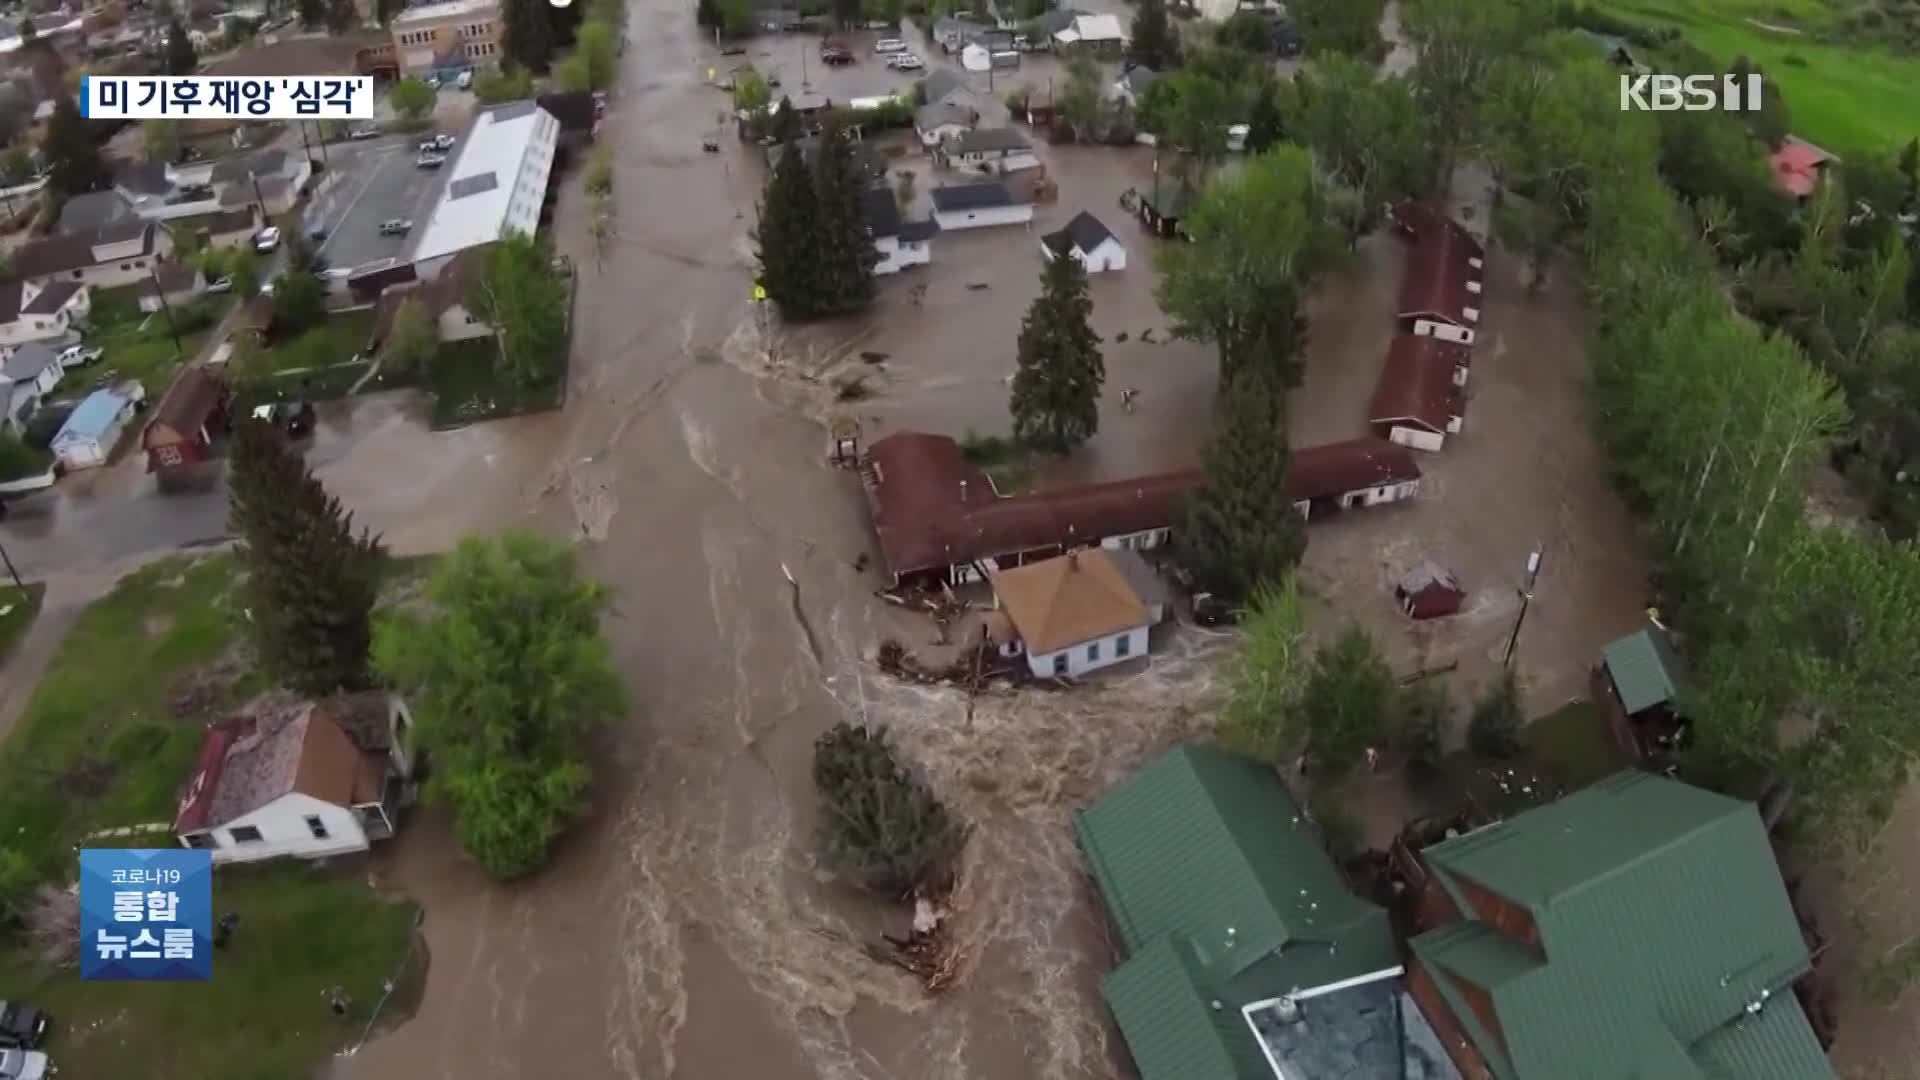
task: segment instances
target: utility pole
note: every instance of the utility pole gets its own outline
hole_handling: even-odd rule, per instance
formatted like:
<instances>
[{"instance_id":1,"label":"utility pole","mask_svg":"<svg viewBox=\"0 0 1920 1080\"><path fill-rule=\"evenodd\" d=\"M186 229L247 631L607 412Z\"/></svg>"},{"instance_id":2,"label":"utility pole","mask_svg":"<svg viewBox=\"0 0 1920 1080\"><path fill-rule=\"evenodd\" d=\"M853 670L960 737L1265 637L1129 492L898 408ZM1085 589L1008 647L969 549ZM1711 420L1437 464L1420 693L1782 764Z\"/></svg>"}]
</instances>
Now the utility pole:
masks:
<instances>
[{"instance_id":1,"label":"utility pole","mask_svg":"<svg viewBox=\"0 0 1920 1080\"><path fill-rule=\"evenodd\" d=\"M1524 587L1520 592L1521 604L1503 658L1503 666L1510 668L1517 646L1519 636L1533 596L1534 588L1538 578L1543 556L1542 546L1537 545L1528 557L1526 582Z\"/></svg>"},{"instance_id":2,"label":"utility pole","mask_svg":"<svg viewBox=\"0 0 1920 1080\"><path fill-rule=\"evenodd\" d=\"M157 274L157 266L149 266L150 280L154 287L167 321L169 330L176 348L176 357L184 358L184 350L171 307Z\"/></svg>"},{"instance_id":3,"label":"utility pole","mask_svg":"<svg viewBox=\"0 0 1920 1080\"><path fill-rule=\"evenodd\" d=\"M16 588L21 592L25 592L25 586L5 550L4 545L0 545L0 562L4 562L7 571Z\"/></svg>"}]
</instances>

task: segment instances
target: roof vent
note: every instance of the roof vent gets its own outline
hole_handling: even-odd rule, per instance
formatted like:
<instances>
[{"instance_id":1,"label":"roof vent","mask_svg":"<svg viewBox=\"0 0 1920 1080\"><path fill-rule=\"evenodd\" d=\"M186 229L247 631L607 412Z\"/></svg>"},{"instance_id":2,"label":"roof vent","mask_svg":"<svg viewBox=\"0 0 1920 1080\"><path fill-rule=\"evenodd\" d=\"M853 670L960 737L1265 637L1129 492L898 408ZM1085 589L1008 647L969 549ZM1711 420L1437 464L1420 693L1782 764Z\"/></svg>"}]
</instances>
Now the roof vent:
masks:
<instances>
[{"instance_id":1,"label":"roof vent","mask_svg":"<svg viewBox=\"0 0 1920 1080\"><path fill-rule=\"evenodd\" d=\"M1290 1023L1297 1022L1300 1018L1300 1012L1297 1002L1290 997L1282 997L1274 1001L1272 1008L1275 1018L1284 1023Z\"/></svg>"}]
</instances>

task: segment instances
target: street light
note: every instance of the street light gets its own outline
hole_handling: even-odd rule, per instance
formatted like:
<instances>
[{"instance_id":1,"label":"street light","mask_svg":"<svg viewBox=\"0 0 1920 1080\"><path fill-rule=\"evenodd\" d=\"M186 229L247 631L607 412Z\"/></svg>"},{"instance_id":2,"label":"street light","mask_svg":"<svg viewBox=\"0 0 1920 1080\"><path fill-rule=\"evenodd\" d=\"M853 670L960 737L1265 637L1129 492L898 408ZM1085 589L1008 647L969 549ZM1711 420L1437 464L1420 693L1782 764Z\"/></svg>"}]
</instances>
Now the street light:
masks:
<instances>
[{"instance_id":1,"label":"street light","mask_svg":"<svg viewBox=\"0 0 1920 1080\"><path fill-rule=\"evenodd\" d=\"M1510 667L1516 650L1521 629L1528 611L1543 559L1543 548L1537 545L1528 557L1525 587L1520 591L1521 605L1508 641L1502 663L1504 667Z\"/></svg>"}]
</instances>

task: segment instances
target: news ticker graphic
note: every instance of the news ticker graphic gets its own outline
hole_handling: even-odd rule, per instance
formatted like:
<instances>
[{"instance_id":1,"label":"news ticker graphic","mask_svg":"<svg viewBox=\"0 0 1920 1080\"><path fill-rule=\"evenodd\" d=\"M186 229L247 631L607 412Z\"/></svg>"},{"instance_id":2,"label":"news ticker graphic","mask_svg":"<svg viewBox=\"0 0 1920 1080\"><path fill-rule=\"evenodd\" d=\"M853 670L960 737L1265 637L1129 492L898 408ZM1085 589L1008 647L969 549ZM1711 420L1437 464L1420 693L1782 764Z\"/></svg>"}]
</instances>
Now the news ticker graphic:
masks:
<instances>
[{"instance_id":1,"label":"news ticker graphic","mask_svg":"<svg viewBox=\"0 0 1920 1080\"><path fill-rule=\"evenodd\" d=\"M84 118L106 120L191 119L305 119L372 120L374 115L373 78L360 76L278 77L170 76L83 76L79 107Z\"/></svg>"}]
</instances>

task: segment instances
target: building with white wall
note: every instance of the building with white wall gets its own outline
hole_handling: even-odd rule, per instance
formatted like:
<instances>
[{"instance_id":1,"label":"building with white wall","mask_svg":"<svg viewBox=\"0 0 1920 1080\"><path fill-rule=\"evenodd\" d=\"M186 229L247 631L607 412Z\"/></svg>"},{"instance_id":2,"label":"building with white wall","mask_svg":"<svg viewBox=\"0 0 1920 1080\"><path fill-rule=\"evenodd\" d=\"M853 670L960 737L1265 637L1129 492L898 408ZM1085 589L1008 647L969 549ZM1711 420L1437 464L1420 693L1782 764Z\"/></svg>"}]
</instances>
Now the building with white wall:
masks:
<instances>
[{"instance_id":1,"label":"building with white wall","mask_svg":"<svg viewBox=\"0 0 1920 1080\"><path fill-rule=\"evenodd\" d=\"M118 224L80 233L52 235L21 246L13 255L13 276L26 283L45 284L59 280L106 288L135 283L147 278L156 264L171 255L175 247L168 231L151 223L134 222Z\"/></svg>"},{"instance_id":2,"label":"building with white wall","mask_svg":"<svg viewBox=\"0 0 1920 1080\"><path fill-rule=\"evenodd\" d=\"M892 274L911 266L928 264L931 260L931 242L938 231L938 226L930 220L908 222L901 219L892 192L884 188L870 189L865 198L865 215L870 237L880 258L873 268L875 274Z\"/></svg>"},{"instance_id":3,"label":"building with white wall","mask_svg":"<svg viewBox=\"0 0 1920 1080\"><path fill-rule=\"evenodd\" d=\"M417 225L410 257L421 280L436 278L451 257L460 251L502 239L510 231L536 234L560 135L560 121L533 101L515 101L478 110L461 137L451 159L443 169L446 181L424 223Z\"/></svg>"},{"instance_id":4,"label":"building with white wall","mask_svg":"<svg viewBox=\"0 0 1920 1080\"><path fill-rule=\"evenodd\" d=\"M1064 255L1079 260L1089 274L1125 270L1127 257L1126 249L1104 224L1089 212L1081 211L1060 230L1043 236L1040 243L1043 256L1049 260Z\"/></svg>"},{"instance_id":5,"label":"building with white wall","mask_svg":"<svg viewBox=\"0 0 1920 1080\"><path fill-rule=\"evenodd\" d=\"M951 230L1030 223L1034 212L1033 204L1018 202L1004 184L997 182L982 182L937 188L930 192L934 219L942 230Z\"/></svg>"},{"instance_id":6,"label":"building with white wall","mask_svg":"<svg viewBox=\"0 0 1920 1080\"><path fill-rule=\"evenodd\" d=\"M69 280L55 279L44 283L29 281L0 282L0 346L12 347L29 342L66 339L90 311L90 294L86 285Z\"/></svg>"},{"instance_id":7,"label":"building with white wall","mask_svg":"<svg viewBox=\"0 0 1920 1080\"><path fill-rule=\"evenodd\" d=\"M1154 617L1105 548L1096 547L1069 551L1063 555L988 574L998 604L1015 629L1032 673L1038 677L1074 677L1148 654L1148 632Z\"/></svg>"}]
</instances>

